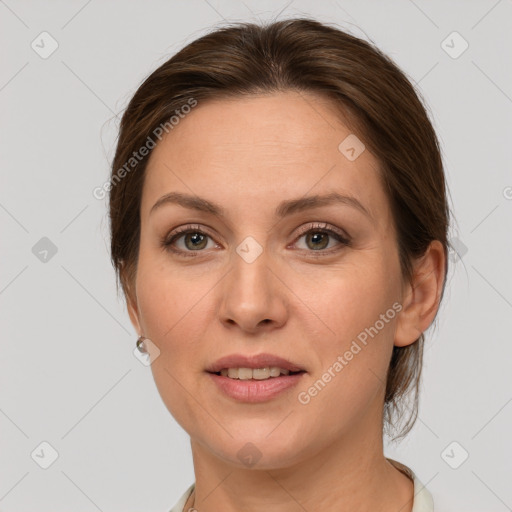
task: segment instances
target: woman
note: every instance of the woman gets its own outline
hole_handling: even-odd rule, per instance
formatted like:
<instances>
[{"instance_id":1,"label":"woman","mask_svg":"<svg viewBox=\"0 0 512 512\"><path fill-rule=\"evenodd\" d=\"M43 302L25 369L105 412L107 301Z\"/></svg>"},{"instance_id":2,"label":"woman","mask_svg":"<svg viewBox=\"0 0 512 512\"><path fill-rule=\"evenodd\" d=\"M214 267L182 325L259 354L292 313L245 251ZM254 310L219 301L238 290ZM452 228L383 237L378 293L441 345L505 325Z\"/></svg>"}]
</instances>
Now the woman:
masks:
<instances>
[{"instance_id":1,"label":"woman","mask_svg":"<svg viewBox=\"0 0 512 512\"><path fill-rule=\"evenodd\" d=\"M137 347L147 355L159 393L171 414L190 436L196 479L171 511L336 510L433 511L432 497L410 468L383 456L383 431L405 436L415 421L425 331L435 319L444 290L447 268L449 209L447 205L444 174L437 138L420 99L402 72L375 47L336 28L308 19L292 19L261 26L245 23L225 27L194 41L152 73L138 89L123 115L110 185L111 256L126 298L130 318L139 336ZM403 400L412 395L412 409Z\"/></svg>"}]
</instances>

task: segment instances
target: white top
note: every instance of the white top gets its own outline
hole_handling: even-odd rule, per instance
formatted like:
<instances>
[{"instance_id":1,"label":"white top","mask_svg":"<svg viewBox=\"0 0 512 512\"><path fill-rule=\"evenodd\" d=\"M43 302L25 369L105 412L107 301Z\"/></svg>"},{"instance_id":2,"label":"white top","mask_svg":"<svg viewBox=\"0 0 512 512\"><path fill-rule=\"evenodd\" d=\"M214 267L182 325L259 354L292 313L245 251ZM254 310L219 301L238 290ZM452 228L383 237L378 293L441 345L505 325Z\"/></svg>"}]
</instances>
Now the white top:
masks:
<instances>
[{"instance_id":1,"label":"white top","mask_svg":"<svg viewBox=\"0 0 512 512\"><path fill-rule=\"evenodd\" d=\"M434 510L432 496L425 486L420 481L411 469L400 463L391 459L387 458L387 460L413 480L414 484L414 498L412 512L433 512ZM171 512L188 512L184 508L187 501L195 486L195 481L185 492L170 511Z\"/></svg>"}]
</instances>

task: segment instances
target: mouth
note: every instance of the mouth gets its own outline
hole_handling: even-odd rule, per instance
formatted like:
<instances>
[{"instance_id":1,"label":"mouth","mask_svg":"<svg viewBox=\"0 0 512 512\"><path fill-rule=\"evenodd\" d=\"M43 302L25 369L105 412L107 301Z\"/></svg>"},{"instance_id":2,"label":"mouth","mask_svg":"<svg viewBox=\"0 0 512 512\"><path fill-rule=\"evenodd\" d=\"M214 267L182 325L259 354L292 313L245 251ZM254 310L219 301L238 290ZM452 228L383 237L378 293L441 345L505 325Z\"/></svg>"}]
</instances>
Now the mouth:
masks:
<instances>
[{"instance_id":1,"label":"mouth","mask_svg":"<svg viewBox=\"0 0 512 512\"><path fill-rule=\"evenodd\" d=\"M238 373L240 373L242 379L250 379L252 371L256 379L269 377L277 377L281 374L287 375L301 373L305 373L307 369L298 364L276 355L264 353L250 355L240 354L233 354L222 357L210 365L205 370L209 373L213 373L219 375L228 376L232 378L238 378Z\"/></svg>"},{"instance_id":2,"label":"mouth","mask_svg":"<svg viewBox=\"0 0 512 512\"><path fill-rule=\"evenodd\" d=\"M245 380L264 380L276 378L283 376L291 376L306 373L305 370L292 371L278 367L252 368L247 368L242 367L238 368L225 368L216 372L207 372L219 376L227 377L232 379Z\"/></svg>"},{"instance_id":3,"label":"mouth","mask_svg":"<svg viewBox=\"0 0 512 512\"><path fill-rule=\"evenodd\" d=\"M211 371L207 372L211 381L221 393L224 396L234 400L239 403L253 404L267 402L277 399L286 392L291 392L299 383L304 378L302 375L308 373L304 370L291 371L283 369L285 373L281 373L280 368L274 367L274 376L269 376L271 368L254 369L241 367L243 368L225 368L216 372Z\"/></svg>"},{"instance_id":4,"label":"mouth","mask_svg":"<svg viewBox=\"0 0 512 512\"><path fill-rule=\"evenodd\" d=\"M296 363L279 356L267 353L251 354L233 354L222 357L205 369L213 383L222 395L238 402L253 403L267 402L276 399L286 392L290 392L304 378L302 374L307 374L307 369Z\"/></svg>"}]
</instances>

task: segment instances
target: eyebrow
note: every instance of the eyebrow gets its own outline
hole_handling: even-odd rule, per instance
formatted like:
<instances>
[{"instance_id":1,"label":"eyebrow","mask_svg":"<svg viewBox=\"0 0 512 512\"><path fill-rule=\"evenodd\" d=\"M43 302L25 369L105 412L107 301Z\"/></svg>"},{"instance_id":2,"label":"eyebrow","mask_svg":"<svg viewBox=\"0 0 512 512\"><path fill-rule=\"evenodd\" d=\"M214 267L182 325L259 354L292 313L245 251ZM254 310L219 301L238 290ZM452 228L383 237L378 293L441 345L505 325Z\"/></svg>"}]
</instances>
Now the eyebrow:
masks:
<instances>
[{"instance_id":1,"label":"eyebrow","mask_svg":"<svg viewBox=\"0 0 512 512\"><path fill-rule=\"evenodd\" d=\"M336 192L332 192L328 194L308 196L289 200L282 201L277 207L275 211L275 217L282 218L297 212L318 207L339 203L350 206L358 210L366 216L375 224L375 220L369 211L359 200L352 196L343 195ZM192 209L214 215L220 217L226 217L226 212L222 207L208 200L197 196L176 192L171 192L159 198L150 210L150 215L155 211L168 204L176 204L185 208Z\"/></svg>"}]
</instances>

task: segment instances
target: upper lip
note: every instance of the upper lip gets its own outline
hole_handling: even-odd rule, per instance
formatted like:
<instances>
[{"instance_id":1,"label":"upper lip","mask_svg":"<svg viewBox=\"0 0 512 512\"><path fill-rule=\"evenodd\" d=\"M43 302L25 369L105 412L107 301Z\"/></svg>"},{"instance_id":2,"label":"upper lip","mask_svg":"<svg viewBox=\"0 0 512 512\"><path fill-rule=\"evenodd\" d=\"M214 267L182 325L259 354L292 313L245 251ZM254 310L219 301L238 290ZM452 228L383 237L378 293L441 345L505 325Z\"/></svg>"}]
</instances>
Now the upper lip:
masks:
<instances>
[{"instance_id":1,"label":"upper lip","mask_svg":"<svg viewBox=\"0 0 512 512\"><path fill-rule=\"evenodd\" d=\"M233 354L222 357L205 369L211 373L215 373L227 368L250 368L255 369L269 367L277 367L291 371L289 372L306 371L296 364L289 361L281 357L267 353L254 354L256 355Z\"/></svg>"}]
</instances>

